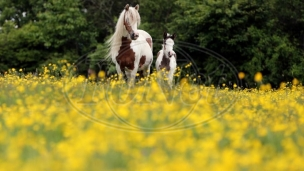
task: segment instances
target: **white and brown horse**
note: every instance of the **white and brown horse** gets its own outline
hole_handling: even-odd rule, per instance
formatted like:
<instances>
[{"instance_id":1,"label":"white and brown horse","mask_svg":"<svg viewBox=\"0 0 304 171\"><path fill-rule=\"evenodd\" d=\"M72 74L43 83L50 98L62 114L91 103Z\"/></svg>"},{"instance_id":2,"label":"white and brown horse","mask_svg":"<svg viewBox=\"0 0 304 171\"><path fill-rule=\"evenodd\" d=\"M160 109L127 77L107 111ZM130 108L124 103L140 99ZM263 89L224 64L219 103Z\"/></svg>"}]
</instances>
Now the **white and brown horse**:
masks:
<instances>
[{"instance_id":1,"label":"white and brown horse","mask_svg":"<svg viewBox=\"0 0 304 171\"><path fill-rule=\"evenodd\" d=\"M121 13L119 17L117 22L115 31L112 37L108 41L110 47L108 57L112 57L111 58L114 64L115 62L117 72L121 78L124 73L127 77L128 82L132 85L134 84L135 78L138 71L142 71L144 76L147 76L150 72L150 67L153 61L152 42L152 37L146 32L142 30L138 30L137 28L140 24L139 5L132 7L127 4L124 9Z\"/></svg>"},{"instance_id":2,"label":"white and brown horse","mask_svg":"<svg viewBox=\"0 0 304 171\"><path fill-rule=\"evenodd\" d=\"M161 73L161 75L164 75L168 81L169 86L172 87L172 83L175 70L177 65L176 60L176 53L173 51L174 41L176 34L170 35L169 33L165 32L164 31L163 38L163 42L162 49L158 52L157 56L156 65L156 69L158 72L162 71L166 73L165 74Z\"/></svg>"}]
</instances>

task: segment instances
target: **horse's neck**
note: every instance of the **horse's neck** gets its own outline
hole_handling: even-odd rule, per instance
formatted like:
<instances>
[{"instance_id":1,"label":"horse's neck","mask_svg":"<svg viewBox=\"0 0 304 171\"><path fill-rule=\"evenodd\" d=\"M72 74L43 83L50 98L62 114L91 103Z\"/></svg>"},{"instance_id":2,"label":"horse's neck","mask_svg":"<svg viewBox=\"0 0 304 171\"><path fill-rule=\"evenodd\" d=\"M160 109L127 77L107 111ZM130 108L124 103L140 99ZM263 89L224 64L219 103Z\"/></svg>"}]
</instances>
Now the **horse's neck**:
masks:
<instances>
[{"instance_id":1,"label":"horse's neck","mask_svg":"<svg viewBox=\"0 0 304 171\"><path fill-rule=\"evenodd\" d=\"M161 60L161 65L165 66L169 66L170 62L170 58L166 55L164 49L163 52Z\"/></svg>"},{"instance_id":2,"label":"horse's neck","mask_svg":"<svg viewBox=\"0 0 304 171\"><path fill-rule=\"evenodd\" d=\"M121 45L123 46L128 45L133 41L127 37L122 37L121 40Z\"/></svg>"},{"instance_id":3,"label":"horse's neck","mask_svg":"<svg viewBox=\"0 0 304 171\"><path fill-rule=\"evenodd\" d=\"M124 37L130 39L130 37L128 32L124 27L123 30L120 34L116 34L117 39L119 37Z\"/></svg>"},{"instance_id":4,"label":"horse's neck","mask_svg":"<svg viewBox=\"0 0 304 171\"><path fill-rule=\"evenodd\" d=\"M121 32L116 31L113 36L112 36L110 40L111 44L111 51L113 52L118 51L120 45L128 43L129 39L131 42L131 40L126 29L122 29L124 30Z\"/></svg>"},{"instance_id":5,"label":"horse's neck","mask_svg":"<svg viewBox=\"0 0 304 171\"><path fill-rule=\"evenodd\" d=\"M163 49L163 53L162 58L165 58L169 59L169 57L168 52L170 51Z\"/></svg>"},{"instance_id":6,"label":"horse's neck","mask_svg":"<svg viewBox=\"0 0 304 171\"><path fill-rule=\"evenodd\" d=\"M162 58L168 58L168 56L166 54L167 50L166 52L165 47L166 46L162 45Z\"/></svg>"}]
</instances>

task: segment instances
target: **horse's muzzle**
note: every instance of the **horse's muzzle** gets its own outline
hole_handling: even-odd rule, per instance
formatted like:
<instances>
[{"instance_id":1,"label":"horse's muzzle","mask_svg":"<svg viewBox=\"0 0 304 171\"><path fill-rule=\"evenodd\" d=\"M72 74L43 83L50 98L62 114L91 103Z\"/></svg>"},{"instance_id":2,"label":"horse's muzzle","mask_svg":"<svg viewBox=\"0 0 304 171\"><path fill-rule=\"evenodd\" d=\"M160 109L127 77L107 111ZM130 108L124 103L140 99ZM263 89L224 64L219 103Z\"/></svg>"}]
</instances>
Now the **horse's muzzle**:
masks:
<instances>
[{"instance_id":1,"label":"horse's muzzle","mask_svg":"<svg viewBox=\"0 0 304 171\"><path fill-rule=\"evenodd\" d=\"M133 31L130 35L130 36L132 40L136 40L139 36L139 35L134 33Z\"/></svg>"},{"instance_id":2,"label":"horse's muzzle","mask_svg":"<svg viewBox=\"0 0 304 171\"><path fill-rule=\"evenodd\" d=\"M168 55L170 59L173 55L174 56L175 53L173 53L169 51L168 54Z\"/></svg>"}]
</instances>

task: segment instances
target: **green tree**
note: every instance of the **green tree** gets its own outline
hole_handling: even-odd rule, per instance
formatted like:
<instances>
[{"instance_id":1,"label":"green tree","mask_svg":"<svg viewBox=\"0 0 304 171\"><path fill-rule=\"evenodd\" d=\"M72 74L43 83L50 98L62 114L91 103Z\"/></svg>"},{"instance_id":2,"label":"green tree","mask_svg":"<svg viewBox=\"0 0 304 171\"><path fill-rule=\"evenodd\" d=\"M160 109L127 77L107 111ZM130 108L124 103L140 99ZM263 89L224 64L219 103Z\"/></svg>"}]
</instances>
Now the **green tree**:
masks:
<instances>
[{"instance_id":1,"label":"green tree","mask_svg":"<svg viewBox=\"0 0 304 171\"><path fill-rule=\"evenodd\" d=\"M87 52L87 49L89 49L96 43L95 38L96 35L95 32L91 31L89 26L84 16L84 12L79 8L80 4L79 1L71 0L50 0L44 4L45 12L38 14L38 20L37 25L41 28L41 32L40 39L44 42L44 46L48 48L53 48L57 52L61 52L70 51L69 49L82 53Z\"/></svg>"},{"instance_id":2,"label":"green tree","mask_svg":"<svg viewBox=\"0 0 304 171\"><path fill-rule=\"evenodd\" d=\"M39 32L39 28L32 23L29 23L23 26L22 29L16 28L15 22L11 21L7 21L2 27L0 35L0 54L1 72L3 72L10 68L26 68L26 71L34 71L37 66L38 62L47 54L43 51L44 47L41 44L35 33Z\"/></svg>"},{"instance_id":3,"label":"green tree","mask_svg":"<svg viewBox=\"0 0 304 171\"><path fill-rule=\"evenodd\" d=\"M38 5L34 4L36 1L30 1L25 3L24 1L0 1L1 17L0 22L2 27L10 28L5 30L1 31L0 38L0 55L3 67L5 69L13 67L19 68L24 67L28 70L33 70L43 63L53 62L53 63L60 59L66 58L71 62L73 62L78 58L80 54L87 53L92 47L96 46L96 34L85 18L85 11L82 11L82 7L80 1L68 0L49 0L47 1L37 1Z\"/></svg>"},{"instance_id":4,"label":"green tree","mask_svg":"<svg viewBox=\"0 0 304 171\"><path fill-rule=\"evenodd\" d=\"M289 41L289 35L285 32L276 26L277 18L273 12L275 8L275 1L264 1L256 0L252 1L244 0L214 1L216 0L202 1L187 1L177 0L177 4L182 8L182 12L175 12L174 15L176 19L171 22L171 29L181 32L179 38L186 41L198 44L221 54L229 60L238 70L246 73L246 81L253 86L253 75L260 70L264 75L264 82L270 82L277 85L282 81L290 80L292 78L291 71L297 60L300 57L297 49L292 42ZM218 61L213 58L203 58L193 55L203 72L210 73L219 65Z\"/></svg>"},{"instance_id":5,"label":"green tree","mask_svg":"<svg viewBox=\"0 0 304 171\"><path fill-rule=\"evenodd\" d=\"M273 11L273 15L277 17L276 23L276 27L288 34L288 39L293 45L297 47L294 51L298 53L298 57L289 60L293 60L293 63L291 69L291 73L288 74L293 76L294 77L295 77L303 81L304 81L304 74L303 76L304 70L304 35L304 1L298 0L288 1L280 0L276 0L275 7Z\"/></svg>"},{"instance_id":6,"label":"green tree","mask_svg":"<svg viewBox=\"0 0 304 171\"><path fill-rule=\"evenodd\" d=\"M43 12L44 10L43 4L46 2L42 0L30 0L26 1L20 0L0 0L0 9L1 13L0 18L0 25L4 24L6 20L12 20L14 21L16 26L19 28L31 21L37 21L37 15L39 12Z\"/></svg>"}]
</instances>

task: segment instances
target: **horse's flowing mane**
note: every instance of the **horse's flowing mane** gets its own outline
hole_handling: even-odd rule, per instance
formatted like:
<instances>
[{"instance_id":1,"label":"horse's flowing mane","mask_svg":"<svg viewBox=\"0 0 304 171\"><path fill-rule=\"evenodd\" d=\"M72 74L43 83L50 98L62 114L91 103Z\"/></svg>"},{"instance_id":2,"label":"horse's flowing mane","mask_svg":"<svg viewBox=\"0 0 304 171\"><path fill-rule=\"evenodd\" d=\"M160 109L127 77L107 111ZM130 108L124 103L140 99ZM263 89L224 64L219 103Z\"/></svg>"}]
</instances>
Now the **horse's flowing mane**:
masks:
<instances>
[{"instance_id":1,"label":"horse's flowing mane","mask_svg":"<svg viewBox=\"0 0 304 171\"><path fill-rule=\"evenodd\" d=\"M132 25L137 21L137 26L141 25L140 24L140 16L137 10L133 7L129 7L128 11L127 11L124 9L121 13L119 17L116 25L114 34L111 37L107 42L107 43L109 47L109 51L106 57L106 58L110 58L110 57L114 58L116 54L119 50L121 43L121 39L123 35L123 33L125 29L124 24L124 20L127 20L128 18L128 22ZM124 17L125 16L125 12L128 16Z\"/></svg>"}]
</instances>

